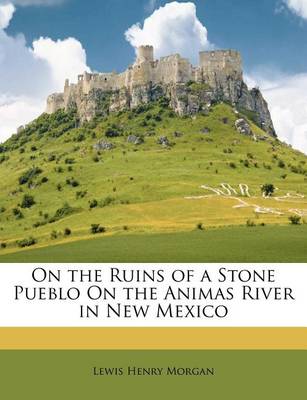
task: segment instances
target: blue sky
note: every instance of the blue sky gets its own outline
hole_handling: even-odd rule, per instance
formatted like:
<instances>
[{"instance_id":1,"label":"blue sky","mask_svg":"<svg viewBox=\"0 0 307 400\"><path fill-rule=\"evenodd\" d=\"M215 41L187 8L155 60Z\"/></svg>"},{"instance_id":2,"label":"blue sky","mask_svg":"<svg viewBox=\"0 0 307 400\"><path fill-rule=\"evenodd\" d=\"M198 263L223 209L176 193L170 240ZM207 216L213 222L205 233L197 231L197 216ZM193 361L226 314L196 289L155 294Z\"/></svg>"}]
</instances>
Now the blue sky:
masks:
<instances>
[{"instance_id":1,"label":"blue sky","mask_svg":"<svg viewBox=\"0 0 307 400\"><path fill-rule=\"evenodd\" d=\"M221 48L236 48L242 52L246 71L252 69L259 65L272 65L284 72L295 73L306 71L307 61L307 23L303 23L300 19L285 8L282 12L277 12L281 2L277 0L194 0L197 7L197 14L202 23L207 27L209 41ZM29 43L41 36L47 36L54 39L72 36L78 39L86 49L89 67L98 70L122 70L132 61L134 54L132 47L125 40L124 33L132 24L143 21L151 12L148 6L149 0L68 0L59 6L49 7L19 7L9 27L8 32L13 35L22 31ZM156 6L164 5L168 1L156 1Z\"/></svg>"},{"instance_id":2,"label":"blue sky","mask_svg":"<svg viewBox=\"0 0 307 400\"><path fill-rule=\"evenodd\" d=\"M62 91L65 78L75 80L78 74L89 70L104 72L124 70L135 59L134 48L141 44L155 44L157 56L178 52L196 63L198 50L213 48L235 48L243 54L245 78L249 86L259 86L267 100L278 136L293 146L307 153L307 0L189 0L175 2L169 0L0 0L0 143L15 132L17 127L32 120L45 110L47 97L50 93ZM128 30L129 42L125 38Z\"/></svg>"}]
</instances>

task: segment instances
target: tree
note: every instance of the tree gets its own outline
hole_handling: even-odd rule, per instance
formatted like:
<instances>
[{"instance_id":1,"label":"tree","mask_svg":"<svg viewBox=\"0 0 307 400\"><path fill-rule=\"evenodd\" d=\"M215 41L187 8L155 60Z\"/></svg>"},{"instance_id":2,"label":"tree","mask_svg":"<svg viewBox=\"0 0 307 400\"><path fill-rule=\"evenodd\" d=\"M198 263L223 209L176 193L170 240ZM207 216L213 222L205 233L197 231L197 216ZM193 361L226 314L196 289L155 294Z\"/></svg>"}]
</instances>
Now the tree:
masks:
<instances>
[{"instance_id":1,"label":"tree","mask_svg":"<svg viewBox=\"0 0 307 400\"><path fill-rule=\"evenodd\" d=\"M272 196L275 191L275 188L273 184L264 184L261 188L262 193L267 197Z\"/></svg>"},{"instance_id":2,"label":"tree","mask_svg":"<svg viewBox=\"0 0 307 400\"><path fill-rule=\"evenodd\" d=\"M293 215L289 217L289 220L292 225L300 225L301 221L301 217L297 215Z\"/></svg>"},{"instance_id":3,"label":"tree","mask_svg":"<svg viewBox=\"0 0 307 400\"><path fill-rule=\"evenodd\" d=\"M33 196L26 194L24 196L21 204L21 208L31 208L34 204L35 206L35 201Z\"/></svg>"}]
</instances>

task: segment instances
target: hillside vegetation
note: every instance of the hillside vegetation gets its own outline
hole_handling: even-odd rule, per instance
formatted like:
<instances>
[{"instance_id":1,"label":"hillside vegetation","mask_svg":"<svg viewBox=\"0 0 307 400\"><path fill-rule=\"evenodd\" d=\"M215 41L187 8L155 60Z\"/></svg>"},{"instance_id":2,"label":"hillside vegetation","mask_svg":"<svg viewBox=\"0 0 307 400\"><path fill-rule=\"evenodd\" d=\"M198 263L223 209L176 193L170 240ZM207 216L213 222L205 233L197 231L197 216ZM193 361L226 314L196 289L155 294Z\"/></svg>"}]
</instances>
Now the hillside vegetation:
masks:
<instances>
[{"instance_id":1,"label":"hillside vegetation","mask_svg":"<svg viewBox=\"0 0 307 400\"><path fill-rule=\"evenodd\" d=\"M218 226L282 224L289 224L289 217L295 215L299 217L298 223L303 223L307 210L306 199L307 157L266 134L250 120L248 120L255 137L238 133L234 124L241 115L228 104L221 103L212 107L209 113L201 113L191 117L179 117L170 110L165 99L130 111L98 116L92 121L79 128L77 113L60 111L51 115L44 114L0 147L0 237L1 253L13 252L20 248L48 245L105 235L143 233L161 233L200 230ZM273 184L275 189L273 197L263 198L261 188L265 184Z\"/></svg>"}]
</instances>

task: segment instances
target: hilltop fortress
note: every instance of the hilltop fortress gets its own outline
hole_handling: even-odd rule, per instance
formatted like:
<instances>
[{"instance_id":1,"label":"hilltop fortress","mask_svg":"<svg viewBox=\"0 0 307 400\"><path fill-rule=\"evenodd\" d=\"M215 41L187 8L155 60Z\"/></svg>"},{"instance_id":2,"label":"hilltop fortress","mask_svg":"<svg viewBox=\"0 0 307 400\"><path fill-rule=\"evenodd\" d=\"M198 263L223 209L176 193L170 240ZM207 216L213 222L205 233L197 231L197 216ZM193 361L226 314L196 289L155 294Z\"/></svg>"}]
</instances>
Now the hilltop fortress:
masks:
<instances>
[{"instance_id":1,"label":"hilltop fortress","mask_svg":"<svg viewBox=\"0 0 307 400\"><path fill-rule=\"evenodd\" d=\"M66 80L63 93L55 93L48 97L46 112L50 114L62 109L76 108L82 122L89 121L96 115L102 112L110 112L136 108L141 104L156 100L164 96L169 99L170 105L179 115L192 114L209 108L213 102L226 101L237 107L253 113L258 125L270 134L275 135L274 129L266 102L257 88L249 91L243 80L242 62L240 53L234 50L203 51L199 53L199 65L195 67L186 59L177 54L164 57L159 60L155 60L153 46L140 46L138 50L135 62L123 73L86 73L78 76L78 81L75 85Z\"/></svg>"}]
</instances>

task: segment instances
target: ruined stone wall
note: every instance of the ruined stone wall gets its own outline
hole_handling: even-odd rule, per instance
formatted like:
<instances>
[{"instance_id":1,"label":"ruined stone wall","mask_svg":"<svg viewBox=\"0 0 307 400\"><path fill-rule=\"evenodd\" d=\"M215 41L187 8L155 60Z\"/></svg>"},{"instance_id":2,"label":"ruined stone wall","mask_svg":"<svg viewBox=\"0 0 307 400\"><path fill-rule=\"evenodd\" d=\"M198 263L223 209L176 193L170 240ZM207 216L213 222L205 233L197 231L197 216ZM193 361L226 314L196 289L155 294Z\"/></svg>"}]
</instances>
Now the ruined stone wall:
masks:
<instances>
[{"instance_id":1,"label":"ruined stone wall","mask_svg":"<svg viewBox=\"0 0 307 400\"><path fill-rule=\"evenodd\" d=\"M65 85L64 92L64 97L63 95L65 108L66 110L72 103L76 101L82 90L82 87L80 82L80 80L78 84L75 84Z\"/></svg>"},{"instance_id":2,"label":"ruined stone wall","mask_svg":"<svg viewBox=\"0 0 307 400\"><path fill-rule=\"evenodd\" d=\"M132 68L131 76L128 85L130 88L134 86L144 85L152 81L153 81L153 77L154 63L152 62L143 62L139 64L136 63Z\"/></svg>"},{"instance_id":3,"label":"ruined stone wall","mask_svg":"<svg viewBox=\"0 0 307 400\"><path fill-rule=\"evenodd\" d=\"M82 80L82 90L84 94L88 94L92 89L99 89L109 91L118 89L124 85L125 81L124 77L113 72L113 73L90 74L85 73Z\"/></svg>"},{"instance_id":4,"label":"ruined stone wall","mask_svg":"<svg viewBox=\"0 0 307 400\"><path fill-rule=\"evenodd\" d=\"M154 78L153 80L155 84L160 83L167 84L174 83L182 83L187 82L191 79L192 75L192 67L188 60L181 58L179 54L161 58L156 65L154 71Z\"/></svg>"},{"instance_id":5,"label":"ruined stone wall","mask_svg":"<svg viewBox=\"0 0 307 400\"><path fill-rule=\"evenodd\" d=\"M51 114L61 109L64 109L65 107L64 94L62 93L57 93L50 95L47 99L47 104L46 113Z\"/></svg>"},{"instance_id":6,"label":"ruined stone wall","mask_svg":"<svg viewBox=\"0 0 307 400\"><path fill-rule=\"evenodd\" d=\"M236 100L236 82L242 80L242 72L241 57L238 51L230 50L220 50L200 53L200 65L197 67L193 67L188 60L183 58L178 54L168 56L154 62L153 46L142 46L138 49L136 62L124 72L120 74L114 72L110 73L86 73L79 75L77 84L70 84L66 81L63 95L57 94L48 97L47 112L52 113L61 108L66 108L73 103L77 104L84 95L88 95L94 90L100 90L108 92L113 91L117 91L125 88L132 94L133 89L139 86L154 85L160 84L165 85L181 83L187 83L188 81L203 82L208 83L211 87L226 91L226 97ZM229 77L233 79L229 82Z\"/></svg>"},{"instance_id":7,"label":"ruined stone wall","mask_svg":"<svg viewBox=\"0 0 307 400\"><path fill-rule=\"evenodd\" d=\"M242 63L241 56L239 52L234 50L217 50L219 51L200 52L200 67L202 70L204 80L208 79L210 84L214 76L231 76L237 79L242 79L243 74L242 67Z\"/></svg>"}]
</instances>

